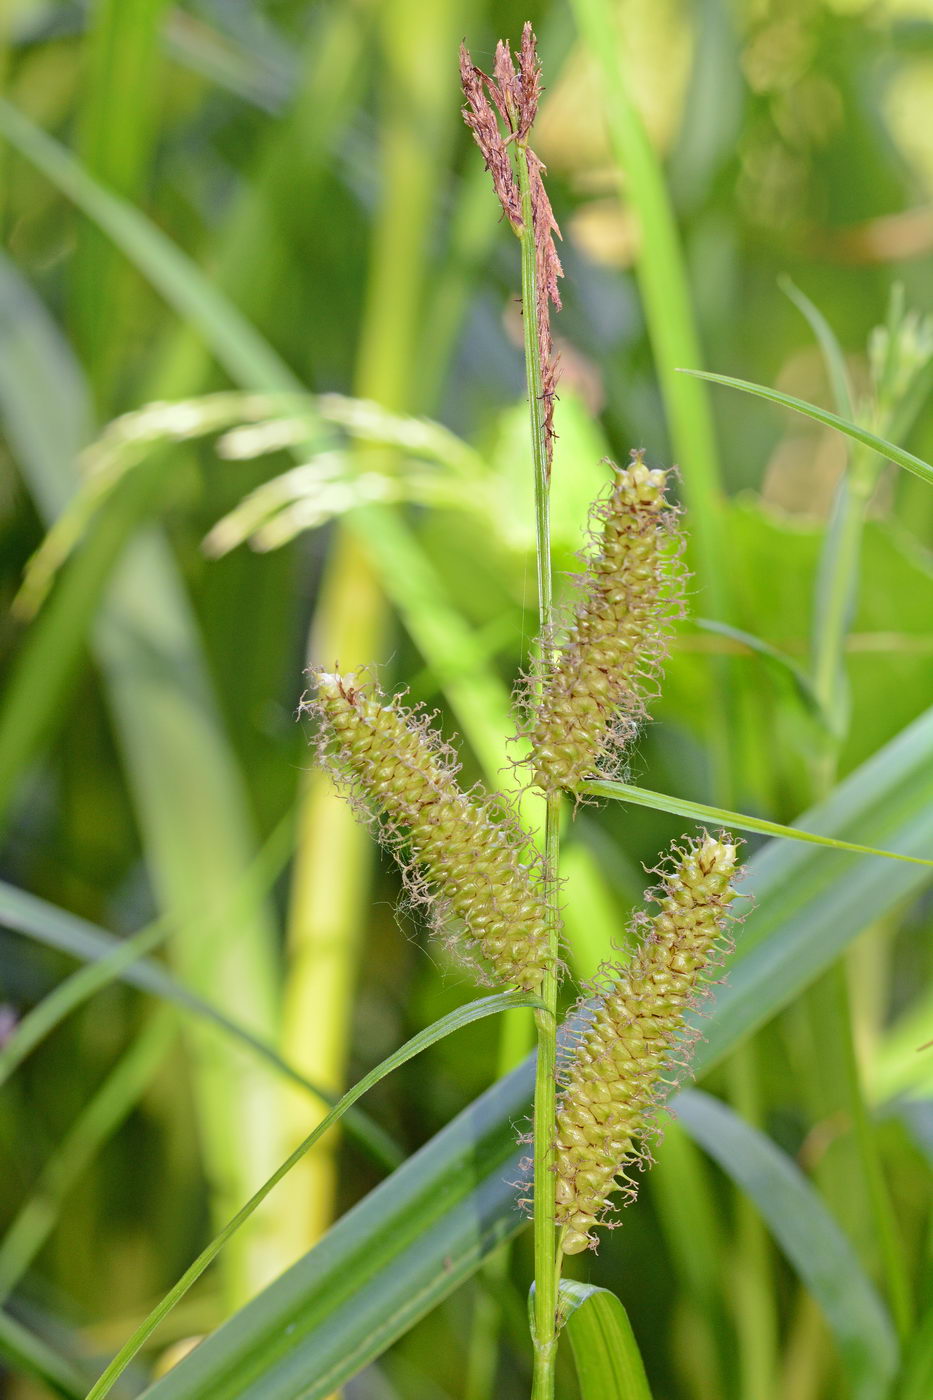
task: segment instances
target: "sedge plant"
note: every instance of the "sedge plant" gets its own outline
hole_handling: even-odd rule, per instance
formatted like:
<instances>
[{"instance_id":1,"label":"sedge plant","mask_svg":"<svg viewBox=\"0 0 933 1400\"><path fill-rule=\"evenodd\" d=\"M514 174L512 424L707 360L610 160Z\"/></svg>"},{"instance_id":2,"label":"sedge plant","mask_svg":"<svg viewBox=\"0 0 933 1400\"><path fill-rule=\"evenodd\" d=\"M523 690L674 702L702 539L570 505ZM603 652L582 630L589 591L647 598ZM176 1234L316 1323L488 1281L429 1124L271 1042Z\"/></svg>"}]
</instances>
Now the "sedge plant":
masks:
<instances>
[{"instance_id":1,"label":"sedge plant","mask_svg":"<svg viewBox=\"0 0 933 1400\"><path fill-rule=\"evenodd\" d=\"M597 1246L596 1227L612 1224L612 1196L634 1197L633 1168L647 1162L659 1106L684 1063L691 1036L688 1018L720 957L736 875L736 845L728 835L703 835L674 850L659 870L658 913L638 916L639 947L627 966L607 964L579 1003L560 1058L557 1038L560 961L559 837L562 802L594 778L611 779L642 720L665 653L671 621L682 609L683 575L677 515L668 498L669 472L650 469L638 451L625 468L613 467L608 492L592 507L591 547L566 616L554 608L549 537L549 490L554 451L553 410L558 370L550 326L550 307L560 307L557 226L543 182L544 167L528 143L542 86L534 36L527 23L516 55L500 41L491 75L474 66L465 46L460 56L466 120L479 146L506 219L520 240L524 337L535 492L540 629L525 696L522 756L516 765L523 786L540 791L544 809L542 848L518 815L518 795L459 785L457 763L427 714L383 693L371 674L314 668L306 708L317 720L319 754L355 807L400 862L407 891L429 911L430 921L488 981L536 996L537 1057L531 1157L535 1273L532 1316L533 1400L553 1398L562 1258Z\"/></svg>"}]
</instances>

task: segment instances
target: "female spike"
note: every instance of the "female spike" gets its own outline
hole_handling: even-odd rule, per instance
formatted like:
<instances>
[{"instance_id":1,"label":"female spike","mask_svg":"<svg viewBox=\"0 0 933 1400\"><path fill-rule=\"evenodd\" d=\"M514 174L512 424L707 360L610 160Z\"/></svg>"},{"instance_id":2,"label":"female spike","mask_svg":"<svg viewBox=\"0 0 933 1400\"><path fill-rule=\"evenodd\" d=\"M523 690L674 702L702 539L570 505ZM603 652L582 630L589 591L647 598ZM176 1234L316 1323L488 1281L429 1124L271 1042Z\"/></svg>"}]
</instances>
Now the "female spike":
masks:
<instances>
[{"instance_id":1,"label":"female spike","mask_svg":"<svg viewBox=\"0 0 933 1400\"><path fill-rule=\"evenodd\" d=\"M604 1222L610 1194L620 1190L633 1199L636 1189L626 1170L645 1155L644 1140L650 1136L664 1078L690 1034L684 1019L702 994L704 978L714 963L729 904L735 898L736 848L723 833L718 840L705 834L685 850L661 884L659 908L628 968L608 968L608 985L588 1006L590 1021L565 1069L556 1127L557 1221L564 1229L562 1248L568 1255L596 1245L593 1227Z\"/></svg>"},{"instance_id":2,"label":"female spike","mask_svg":"<svg viewBox=\"0 0 933 1400\"><path fill-rule=\"evenodd\" d=\"M544 885L526 836L502 804L478 787L465 793L456 782L456 765L423 718L404 708L397 697L387 700L374 686L363 688L355 677L315 672L316 698L307 706L320 720L320 745L338 781L376 821L385 841L401 861L411 893L431 907L436 924L451 916L460 922L470 943L480 952L499 982L529 991L540 989L546 963L546 899ZM404 858L407 852L417 871L415 876Z\"/></svg>"}]
</instances>

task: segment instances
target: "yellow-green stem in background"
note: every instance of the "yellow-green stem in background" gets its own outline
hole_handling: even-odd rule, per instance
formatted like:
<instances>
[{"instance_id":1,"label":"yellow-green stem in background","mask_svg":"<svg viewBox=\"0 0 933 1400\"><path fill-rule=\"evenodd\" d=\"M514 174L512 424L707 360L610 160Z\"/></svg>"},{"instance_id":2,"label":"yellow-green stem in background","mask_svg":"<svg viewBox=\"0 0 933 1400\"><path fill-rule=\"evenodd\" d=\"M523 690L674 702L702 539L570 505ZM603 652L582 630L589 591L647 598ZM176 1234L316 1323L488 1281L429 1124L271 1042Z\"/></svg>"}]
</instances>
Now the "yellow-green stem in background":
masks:
<instances>
[{"instance_id":1,"label":"yellow-green stem in background","mask_svg":"<svg viewBox=\"0 0 933 1400\"><path fill-rule=\"evenodd\" d=\"M555 1250L555 1177L553 1169L556 1086L557 965L558 943L556 888L559 868L560 794L552 794L546 801L545 830L545 877L550 886L549 963L541 993L546 1009L536 1012L537 1050L533 1132L534 1188L534 1255L535 1281L533 1335L534 1353L533 1400L552 1400L557 1341L557 1282ZM544 414L543 379L537 323L538 301L536 250L529 175L524 147L519 146L516 161L522 206L521 259L524 342L534 473L540 634L546 647L552 625L552 585L549 516L549 470Z\"/></svg>"}]
</instances>

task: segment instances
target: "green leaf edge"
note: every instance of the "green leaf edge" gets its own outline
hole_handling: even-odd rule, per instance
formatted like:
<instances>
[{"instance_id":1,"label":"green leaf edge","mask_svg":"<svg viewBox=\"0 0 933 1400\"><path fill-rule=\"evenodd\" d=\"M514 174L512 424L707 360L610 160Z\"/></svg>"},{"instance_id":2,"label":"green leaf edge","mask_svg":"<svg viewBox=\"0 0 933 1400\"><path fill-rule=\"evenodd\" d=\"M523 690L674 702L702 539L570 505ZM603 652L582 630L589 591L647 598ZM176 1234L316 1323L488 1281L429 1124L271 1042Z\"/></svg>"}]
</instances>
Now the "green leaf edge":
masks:
<instances>
[{"instance_id":1,"label":"green leaf edge","mask_svg":"<svg viewBox=\"0 0 933 1400\"><path fill-rule=\"evenodd\" d=\"M544 1009L539 997L523 992L509 992L495 994L460 1007L418 1033L361 1079L350 1089L205 1248L124 1344L87 1394L86 1400L102 1400L148 1338L204 1271L230 1239L275 1187L330 1127L368 1090L400 1066L441 1039L476 1020L508 1010L525 1007Z\"/></svg>"},{"instance_id":2,"label":"green leaf edge","mask_svg":"<svg viewBox=\"0 0 933 1400\"><path fill-rule=\"evenodd\" d=\"M849 1240L798 1165L760 1130L747 1123L725 1103L700 1089L682 1090L675 1099L675 1114L682 1127L753 1203L782 1252L821 1308L850 1377L853 1400L884 1400L898 1367L899 1345L889 1312L861 1265ZM779 1207L792 1195L795 1214L809 1218L806 1247L801 1249L800 1231L786 1228L787 1215ZM822 1287L826 1276L844 1280L845 1289ZM809 1247L817 1233L823 1250Z\"/></svg>"},{"instance_id":3,"label":"green leaf edge","mask_svg":"<svg viewBox=\"0 0 933 1400\"><path fill-rule=\"evenodd\" d=\"M588 780L577 791L582 796L597 796L630 803L694 820L721 823L725 826L773 837L780 837L817 845L852 854L875 856L933 868L933 859L922 858L849 842L786 826L763 819L666 795L614 780Z\"/></svg>"},{"instance_id":4,"label":"green leaf edge","mask_svg":"<svg viewBox=\"0 0 933 1400\"><path fill-rule=\"evenodd\" d=\"M570 1280L562 1280L559 1285L558 1314L559 1326L567 1331L576 1364L581 1400L653 1400L641 1354L624 1305L615 1294L605 1288Z\"/></svg>"},{"instance_id":5,"label":"green leaf edge","mask_svg":"<svg viewBox=\"0 0 933 1400\"><path fill-rule=\"evenodd\" d=\"M0 1308L0 1355L22 1374L28 1374L43 1383L55 1394L70 1400L80 1400L86 1383L85 1379L69 1360L59 1354L42 1338L26 1327L8 1312Z\"/></svg>"},{"instance_id":6,"label":"green leaf edge","mask_svg":"<svg viewBox=\"0 0 933 1400\"><path fill-rule=\"evenodd\" d=\"M145 929L125 941L88 921L0 879L0 926L34 939L103 972L99 983L94 973L83 979L70 1009L111 980L120 980L148 994L175 1005L187 1014L204 1018L220 1031L238 1041L288 1079L331 1108L336 1097L289 1063L276 1048L176 980L165 968L145 957L136 945L131 954L129 945L137 939L144 943ZM389 1133L360 1110L354 1109L347 1118L346 1131L383 1170L392 1171L403 1162L403 1153ZM80 972L61 985L61 989L74 982ZM164 925L162 921L149 927L149 933ZM67 1002L64 990L58 1006Z\"/></svg>"}]
</instances>

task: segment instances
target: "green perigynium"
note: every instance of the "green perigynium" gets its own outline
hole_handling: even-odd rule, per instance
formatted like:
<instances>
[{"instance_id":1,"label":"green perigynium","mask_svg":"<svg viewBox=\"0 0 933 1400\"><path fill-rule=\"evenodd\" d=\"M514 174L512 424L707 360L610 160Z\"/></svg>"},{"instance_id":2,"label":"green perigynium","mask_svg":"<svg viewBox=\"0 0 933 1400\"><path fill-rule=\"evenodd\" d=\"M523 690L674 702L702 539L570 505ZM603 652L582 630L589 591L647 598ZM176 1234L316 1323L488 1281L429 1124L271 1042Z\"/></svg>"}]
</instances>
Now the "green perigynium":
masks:
<instances>
[{"instance_id":1,"label":"green perigynium","mask_svg":"<svg viewBox=\"0 0 933 1400\"><path fill-rule=\"evenodd\" d=\"M456 782L457 765L424 718L403 707L398 697L385 698L374 685L362 687L356 678L317 671L312 676L317 696L305 706L320 719L320 748L338 783L346 787L361 808L376 818L382 837L399 858L411 894L430 908L436 924L447 926L451 918L458 920L466 935L467 953L478 950L498 981L529 991L539 990L547 960L546 887L531 844L504 803L477 786L466 793Z\"/></svg>"},{"instance_id":2,"label":"green perigynium","mask_svg":"<svg viewBox=\"0 0 933 1400\"><path fill-rule=\"evenodd\" d=\"M691 1038L684 1019L699 998L710 966L715 963L729 905L735 896L736 848L725 836L717 840L705 834L677 855L673 869L663 875L659 898L660 910L650 921L638 949L627 968L608 968L604 988L586 1004L589 1022L564 1070L556 1131L557 1221L564 1228L563 1249L568 1255L596 1245L593 1227L604 1222L611 1193L622 1190L630 1200L636 1189L626 1169L646 1156L645 1142L652 1134L654 1117L668 1073Z\"/></svg>"},{"instance_id":3,"label":"green perigynium","mask_svg":"<svg viewBox=\"0 0 933 1400\"><path fill-rule=\"evenodd\" d=\"M546 792L575 788L585 777L614 775L614 760L630 740L645 712L645 703L666 650L670 621L680 613L683 575L678 563L679 539L674 529L675 513L664 495L669 473L647 468L637 452L627 468L614 467L615 477L609 496L594 507L593 517L602 522L595 550L580 581L582 586L565 641L553 651L544 639L545 660L540 679L540 695L533 708L530 722L531 756L535 783Z\"/></svg>"}]
</instances>

